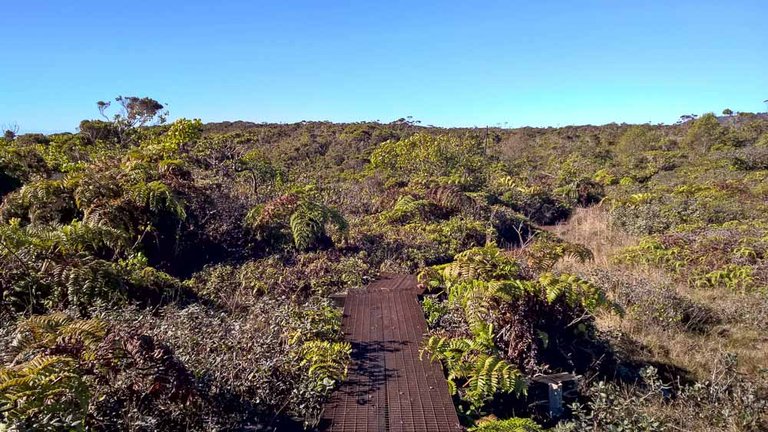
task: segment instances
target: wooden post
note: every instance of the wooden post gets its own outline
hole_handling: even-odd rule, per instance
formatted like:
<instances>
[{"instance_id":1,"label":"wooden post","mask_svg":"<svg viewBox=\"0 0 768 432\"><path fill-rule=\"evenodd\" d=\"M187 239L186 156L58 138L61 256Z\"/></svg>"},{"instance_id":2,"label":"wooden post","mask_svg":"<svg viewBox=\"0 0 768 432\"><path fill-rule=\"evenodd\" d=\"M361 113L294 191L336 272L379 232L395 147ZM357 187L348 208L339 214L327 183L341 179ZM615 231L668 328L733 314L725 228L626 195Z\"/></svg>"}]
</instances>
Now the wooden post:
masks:
<instances>
[{"instance_id":1,"label":"wooden post","mask_svg":"<svg viewBox=\"0 0 768 432\"><path fill-rule=\"evenodd\" d=\"M536 395L534 405L542 405L546 404L547 412L551 418L556 419L562 416L564 412L564 398L573 398L573 394L577 391L576 384L579 377L569 373L559 373L548 375L539 375L530 379L530 383L536 386L537 391L531 391ZM544 398L545 388L547 395L545 400Z\"/></svg>"},{"instance_id":2,"label":"wooden post","mask_svg":"<svg viewBox=\"0 0 768 432\"><path fill-rule=\"evenodd\" d=\"M563 400L562 387L562 382L553 382L548 384L548 391L549 413L552 418L557 418L562 415L563 409L562 404Z\"/></svg>"}]
</instances>

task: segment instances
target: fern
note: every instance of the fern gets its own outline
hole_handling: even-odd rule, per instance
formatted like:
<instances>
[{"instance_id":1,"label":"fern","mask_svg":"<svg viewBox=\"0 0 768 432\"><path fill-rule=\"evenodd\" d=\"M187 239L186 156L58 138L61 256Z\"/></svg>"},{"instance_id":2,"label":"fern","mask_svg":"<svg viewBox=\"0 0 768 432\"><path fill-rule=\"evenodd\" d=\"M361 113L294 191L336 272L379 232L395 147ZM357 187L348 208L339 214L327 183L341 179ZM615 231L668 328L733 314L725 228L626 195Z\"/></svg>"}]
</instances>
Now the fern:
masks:
<instances>
[{"instance_id":1,"label":"fern","mask_svg":"<svg viewBox=\"0 0 768 432\"><path fill-rule=\"evenodd\" d=\"M518 180L510 176L501 174L497 174L492 178L491 183L492 187L501 192L516 189L520 189L520 186L518 184Z\"/></svg>"},{"instance_id":2,"label":"fern","mask_svg":"<svg viewBox=\"0 0 768 432\"><path fill-rule=\"evenodd\" d=\"M313 383L314 387L324 392L329 390L339 382L344 380L347 375L351 352L351 345L347 342L334 342L322 340L305 341L299 351L301 357L300 365L307 368L307 372Z\"/></svg>"},{"instance_id":3,"label":"fern","mask_svg":"<svg viewBox=\"0 0 768 432\"><path fill-rule=\"evenodd\" d=\"M570 257L581 262L591 261L594 257L592 252L584 245L568 242L546 235L542 235L532 244L523 251L527 259L527 263L528 267L538 272L546 272L552 270L557 262L566 257Z\"/></svg>"},{"instance_id":4,"label":"fern","mask_svg":"<svg viewBox=\"0 0 768 432\"><path fill-rule=\"evenodd\" d=\"M539 277L538 282L544 290L547 300L550 304L561 297L567 304L573 307L579 306L591 312L601 308L618 310L618 306L609 300L603 290L590 282L573 275L567 274L555 275L547 272Z\"/></svg>"},{"instance_id":5,"label":"fern","mask_svg":"<svg viewBox=\"0 0 768 432\"><path fill-rule=\"evenodd\" d=\"M62 356L51 356L41 355L17 367L0 368L0 410L9 426L25 428L33 425L34 429L54 429L54 425L67 425L67 429L82 429L90 396L86 385L80 376L75 372L74 361L70 358Z\"/></svg>"},{"instance_id":6,"label":"fern","mask_svg":"<svg viewBox=\"0 0 768 432\"><path fill-rule=\"evenodd\" d=\"M495 356L489 355L478 355L474 360L472 374L467 377L465 398L475 406L479 406L498 392L520 394L525 391L526 387L525 381L520 373L516 368L505 361Z\"/></svg>"},{"instance_id":7,"label":"fern","mask_svg":"<svg viewBox=\"0 0 768 432\"><path fill-rule=\"evenodd\" d=\"M39 180L24 185L21 189L11 193L5 198L0 209L0 219L7 221L14 217L33 223L55 223L64 221L66 216L72 217L75 205L71 189L65 180Z\"/></svg>"},{"instance_id":8,"label":"fern","mask_svg":"<svg viewBox=\"0 0 768 432\"><path fill-rule=\"evenodd\" d=\"M300 250L306 250L314 243L323 232L323 227L321 218L322 216L308 206L304 205L299 207L299 209L290 216L290 225L291 231L296 248Z\"/></svg>"},{"instance_id":9,"label":"fern","mask_svg":"<svg viewBox=\"0 0 768 432\"><path fill-rule=\"evenodd\" d=\"M473 199L461 190L461 188L454 185L447 185L433 188L426 192L427 198L438 205L442 208L454 212L460 211L463 209L469 209L473 208L475 204Z\"/></svg>"},{"instance_id":10,"label":"fern","mask_svg":"<svg viewBox=\"0 0 768 432\"><path fill-rule=\"evenodd\" d=\"M469 250L457 255L454 262L426 269L419 276L420 282L443 294L450 309L461 311L470 333L469 337L455 337L432 335L425 344L421 355L428 354L431 361L440 361L445 366L450 389L468 402L473 410L478 410L496 394L501 392L519 394L525 391L526 381L516 366L507 360L521 362L520 350L510 351L509 344L503 351L499 341L508 344L510 332L522 331L524 339L527 331L548 343L548 336L540 330L538 321L547 317L512 317L504 316L519 305L538 305L543 308L560 301L569 306L565 310L577 313L594 311L600 308L617 309L600 288L590 282L572 275L545 273L532 280L524 279L518 263L504 254L494 245ZM561 243L549 243L558 248L552 253L560 257L570 253L589 258L589 251L576 245ZM504 331L497 342L493 322L503 326ZM502 309L502 305L511 303L513 308ZM552 313L565 313L555 308ZM520 318L532 321L521 323Z\"/></svg>"},{"instance_id":11,"label":"fern","mask_svg":"<svg viewBox=\"0 0 768 432\"><path fill-rule=\"evenodd\" d=\"M418 218L423 218L427 216L429 207L433 204L426 200L418 200L410 195L403 195L398 200L392 209L381 214L381 219L386 222L403 223Z\"/></svg>"},{"instance_id":12,"label":"fern","mask_svg":"<svg viewBox=\"0 0 768 432\"><path fill-rule=\"evenodd\" d=\"M6 271L0 278L3 299L14 309L38 312L74 306L83 310L97 302L118 303L130 298L143 301L158 300L164 295L176 293L179 286L178 281L159 271L150 268L145 259L136 259L137 255L128 253L130 248L127 234L112 228L77 222L62 226L50 226L30 225L22 228L17 222L0 226L0 259Z\"/></svg>"},{"instance_id":13,"label":"fern","mask_svg":"<svg viewBox=\"0 0 768 432\"><path fill-rule=\"evenodd\" d=\"M73 221L72 223L62 226L57 230L51 231L53 243L52 247L58 252L65 253L81 253L86 252L90 254L99 254L100 252L111 251L115 253L125 253L130 247L129 236L123 231L109 227L93 225L77 221Z\"/></svg>"},{"instance_id":14,"label":"fern","mask_svg":"<svg viewBox=\"0 0 768 432\"><path fill-rule=\"evenodd\" d=\"M106 327L98 320L75 320L65 314L58 313L44 316L34 316L20 322L16 336L5 355L13 358L5 360L12 366L0 368L0 410L10 426L39 429L52 429L55 425L81 429L89 398L88 389L77 370L77 357L81 355L93 359L96 346L103 340Z\"/></svg>"},{"instance_id":15,"label":"fern","mask_svg":"<svg viewBox=\"0 0 768 432\"><path fill-rule=\"evenodd\" d=\"M5 360L15 364L47 351L55 347L72 346L80 347L81 354L87 357L92 357L99 343L104 339L107 329L105 324L101 321L96 319L84 320L77 320L66 314L58 312L45 315L35 315L21 321L18 325L15 337L5 355L13 358Z\"/></svg>"},{"instance_id":16,"label":"fern","mask_svg":"<svg viewBox=\"0 0 768 432\"><path fill-rule=\"evenodd\" d=\"M471 404L473 409L478 410L488 400L498 393L508 393L521 394L526 391L526 381L517 368L510 364L494 353L492 328L489 324L475 331L481 332L474 338L456 338L442 337L433 335L427 341L422 351L422 356L427 352L431 361L441 361L446 368L449 387L452 394L459 393L462 398Z\"/></svg>"},{"instance_id":17,"label":"fern","mask_svg":"<svg viewBox=\"0 0 768 432\"><path fill-rule=\"evenodd\" d=\"M336 210L315 202L309 201L304 201L299 206L297 210L291 215L290 222L291 231L293 236L296 247L300 250L306 250L316 244L318 240L327 235L326 225L332 224L342 235L346 234L348 228L348 224L341 214Z\"/></svg>"},{"instance_id":18,"label":"fern","mask_svg":"<svg viewBox=\"0 0 768 432\"><path fill-rule=\"evenodd\" d=\"M290 193L279 197L263 205L256 206L249 210L245 220L246 224L256 231L260 232L276 225L280 224L294 212L300 200L299 194Z\"/></svg>"},{"instance_id":19,"label":"fern","mask_svg":"<svg viewBox=\"0 0 768 432\"><path fill-rule=\"evenodd\" d=\"M450 286L466 281L478 280L483 281L506 279L511 279L519 276L520 266L515 260L505 255L501 249L493 245L470 249L455 256L454 261L445 265L432 267L421 272L419 276L420 282L436 288L441 287L450 289Z\"/></svg>"},{"instance_id":20,"label":"fern","mask_svg":"<svg viewBox=\"0 0 768 432\"><path fill-rule=\"evenodd\" d=\"M159 181L153 181L148 183L140 182L133 185L128 189L128 196L138 205L144 207L153 212L167 211L181 220L186 219L186 213L184 205L167 185Z\"/></svg>"},{"instance_id":21,"label":"fern","mask_svg":"<svg viewBox=\"0 0 768 432\"><path fill-rule=\"evenodd\" d=\"M262 206L258 206L251 209L245 218L245 222L261 240L266 239L272 234L287 230L293 240L294 246L299 250L307 250L318 245L319 241L328 236L328 227L334 227L341 238L345 238L349 228L347 221L339 211L325 205L318 200L313 187L306 187L282 196Z\"/></svg>"}]
</instances>

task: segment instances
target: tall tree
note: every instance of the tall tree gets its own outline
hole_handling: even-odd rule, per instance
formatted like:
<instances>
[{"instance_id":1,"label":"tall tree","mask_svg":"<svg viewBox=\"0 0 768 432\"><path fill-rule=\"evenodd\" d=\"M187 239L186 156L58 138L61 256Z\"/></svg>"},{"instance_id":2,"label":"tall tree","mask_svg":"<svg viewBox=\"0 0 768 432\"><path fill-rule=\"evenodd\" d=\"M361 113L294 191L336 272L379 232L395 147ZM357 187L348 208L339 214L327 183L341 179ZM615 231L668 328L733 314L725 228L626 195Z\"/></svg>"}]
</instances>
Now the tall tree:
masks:
<instances>
[{"instance_id":1,"label":"tall tree","mask_svg":"<svg viewBox=\"0 0 768 432\"><path fill-rule=\"evenodd\" d=\"M113 125L118 137L119 142L124 145L129 145L135 143L136 135L134 132L141 127L165 123L167 119L168 113L164 106L154 99L147 97L123 96L119 96L114 99L119 106L119 110L110 117L106 111L112 106L112 102L98 101L97 106L102 117Z\"/></svg>"}]
</instances>

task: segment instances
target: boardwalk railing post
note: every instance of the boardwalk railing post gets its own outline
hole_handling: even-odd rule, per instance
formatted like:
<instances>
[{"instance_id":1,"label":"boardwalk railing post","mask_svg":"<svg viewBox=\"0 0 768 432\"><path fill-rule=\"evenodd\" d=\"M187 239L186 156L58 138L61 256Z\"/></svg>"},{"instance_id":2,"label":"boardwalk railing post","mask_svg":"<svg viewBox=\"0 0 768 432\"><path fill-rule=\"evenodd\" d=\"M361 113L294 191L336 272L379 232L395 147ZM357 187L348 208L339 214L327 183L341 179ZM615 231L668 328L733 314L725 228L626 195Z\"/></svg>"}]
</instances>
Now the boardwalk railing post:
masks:
<instances>
[{"instance_id":1,"label":"boardwalk railing post","mask_svg":"<svg viewBox=\"0 0 768 432\"><path fill-rule=\"evenodd\" d=\"M530 406L542 406L546 405L546 411L549 416L554 419L561 417L565 413L564 401L573 399L578 392L577 385L579 376L568 373L557 373L555 374L534 376L529 382L530 387L528 396L532 396L534 401ZM546 390L546 399L543 397Z\"/></svg>"},{"instance_id":2,"label":"boardwalk railing post","mask_svg":"<svg viewBox=\"0 0 768 432\"><path fill-rule=\"evenodd\" d=\"M557 418L561 416L563 411L562 401L563 402L562 382L554 382L548 384L548 391L549 413L552 418Z\"/></svg>"}]
</instances>

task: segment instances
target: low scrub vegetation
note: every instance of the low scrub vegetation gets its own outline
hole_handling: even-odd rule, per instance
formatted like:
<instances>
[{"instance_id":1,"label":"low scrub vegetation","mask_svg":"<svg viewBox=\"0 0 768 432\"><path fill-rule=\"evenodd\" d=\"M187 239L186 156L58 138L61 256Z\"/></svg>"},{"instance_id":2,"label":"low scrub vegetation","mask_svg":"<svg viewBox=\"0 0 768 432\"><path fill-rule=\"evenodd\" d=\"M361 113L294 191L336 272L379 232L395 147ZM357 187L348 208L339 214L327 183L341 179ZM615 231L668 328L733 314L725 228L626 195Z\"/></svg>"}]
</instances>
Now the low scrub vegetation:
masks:
<instances>
[{"instance_id":1,"label":"low scrub vegetation","mask_svg":"<svg viewBox=\"0 0 768 432\"><path fill-rule=\"evenodd\" d=\"M403 119L389 123L203 124L198 120L180 119L168 124L164 106L149 98L120 97L111 103L98 103L105 120L83 120L77 133L4 135L0 147L0 430L286 430L316 427L325 401L346 377L352 349L341 333L341 313L330 297L363 286L382 272L418 273L425 292L421 300L429 328L421 356L442 365L464 424L475 431L604 430L710 430L755 431L768 429L766 373L768 350L762 326L768 318L768 119L744 113L725 122L710 114L675 126L617 125L533 129L446 129L422 127ZM552 418L531 399L532 376L566 371L580 376L580 390L561 418Z\"/></svg>"}]
</instances>

